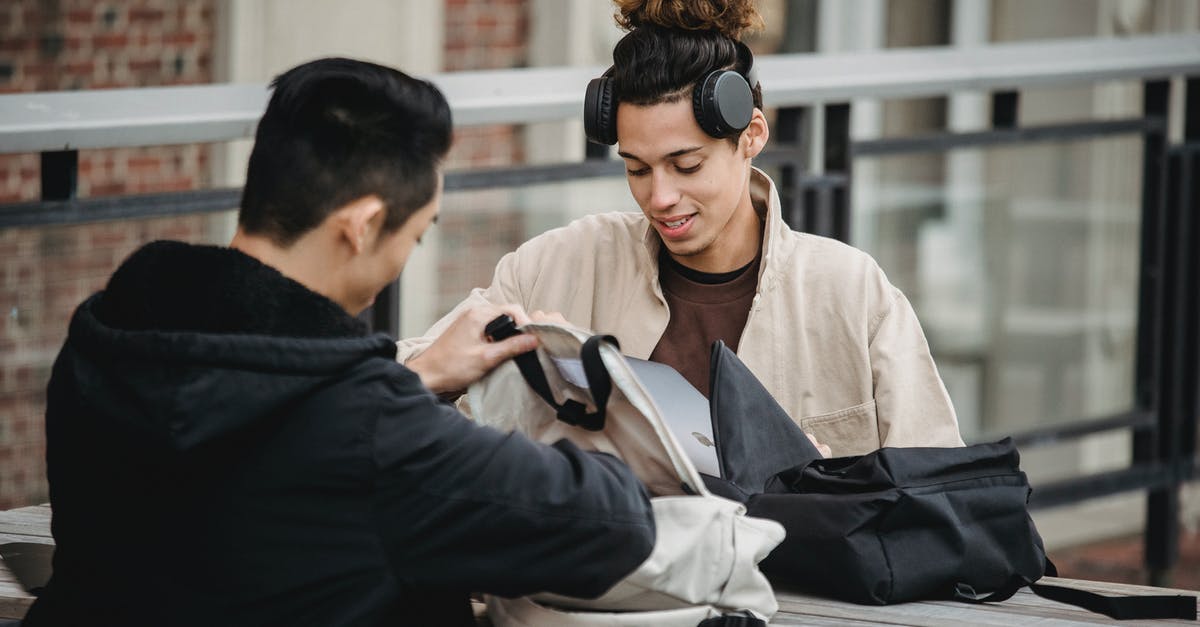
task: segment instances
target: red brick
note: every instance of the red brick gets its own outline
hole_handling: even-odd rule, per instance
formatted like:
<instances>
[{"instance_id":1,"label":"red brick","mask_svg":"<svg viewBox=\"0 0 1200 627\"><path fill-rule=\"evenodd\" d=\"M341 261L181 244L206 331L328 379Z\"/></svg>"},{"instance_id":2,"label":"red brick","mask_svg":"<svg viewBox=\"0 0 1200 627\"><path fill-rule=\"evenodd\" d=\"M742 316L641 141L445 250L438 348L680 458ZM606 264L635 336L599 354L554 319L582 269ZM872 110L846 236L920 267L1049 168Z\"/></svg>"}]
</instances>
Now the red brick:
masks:
<instances>
[{"instance_id":1,"label":"red brick","mask_svg":"<svg viewBox=\"0 0 1200 627\"><path fill-rule=\"evenodd\" d=\"M195 33L189 32L171 32L163 35L162 40L164 45L171 46L192 46L196 43L198 38Z\"/></svg>"},{"instance_id":2,"label":"red brick","mask_svg":"<svg viewBox=\"0 0 1200 627\"><path fill-rule=\"evenodd\" d=\"M87 25L95 22L95 16L92 10L86 9L74 9L67 12L66 17L68 23L75 25Z\"/></svg>"},{"instance_id":3,"label":"red brick","mask_svg":"<svg viewBox=\"0 0 1200 627\"><path fill-rule=\"evenodd\" d=\"M83 61L65 64L62 69L65 73L87 77L90 77L95 70L95 63L91 60Z\"/></svg>"},{"instance_id":4,"label":"red brick","mask_svg":"<svg viewBox=\"0 0 1200 627\"><path fill-rule=\"evenodd\" d=\"M20 52L34 49L34 42L32 38L19 36L15 37L6 36L0 39L0 52Z\"/></svg>"},{"instance_id":5,"label":"red brick","mask_svg":"<svg viewBox=\"0 0 1200 627\"><path fill-rule=\"evenodd\" d=\"M34 371L32 367L28 366L18 366L12 370L13 382L17 390L24 390L30 388L34 383Z\"/></svg>"},{"instance_id":6,"label":"red brick","mask_svg":"<svg viewBox=\"0 0 1200 627\"><path fill-rule=\"evenodd\" d=\"M129 39L127 35L123 33L104 33L96 34L92 39L92 43L95 48L102 49L116 49L128 46Z\"/></svg>"},{"instance_id":7,"label":"red brick","mask_svg":"<svg viewBox=\"0 0 1200 627\"><path fill-rule=\"evenodd\" d=\"M162 71L162 61L159 59L143 59L139 60L130 60L128 66L130 71L136 75L139 83L153 82Z\"/></svg>"},{"instance_id":8,"label":"red brick","mask_svg":"<svg viewBox=\"0 0 1200 627\"><path fill-rule=\"evenodd\" d=\"M136 7L128 10L128 17L130 22L148 23L159 22L163 20L165 14L163 10L147 7Z\"/></svg>"},{"instance_id":9,"label":"red brick","mask_svg":"<svg viewBox=\"0 0 1200 627\"><path fill-rule=\"evenodd\" d=\"M126 192L126 187L124 183L120 182L104 182L106 183L95 184L91 186L89 195L96 197L119 195Z\"/></svg>"},{"instance_id":10,"label":"red brick","mask_svg":"<svg viewBox=\"0 0 1200 627\"><path fill-rule=\"evenodd\" d=\"M92 246L97 247L103 247L124 246L130 244L133 238L133 232L129 225L122 223L107 223L102 225L96 225L89 229L89 240Z\"/></svg>"},{"instance_id":11,"label":"red brick","mask_svg":"<svg viewBox=\"0 0 1200 627\"><path fill-rule=\"evenodd\" d=\"M30 262L26 262L19 265L16 274L16 278L19 284L26 285L30 284L38 274L38 267ZM0 315L4 314L0 311Z\"/></svg>"},{"instance_id":12,"label":"red brick","mask_svg":"<svg viewBox=\"0 0 1200 627\"><path fill-rule=\"evenodd\" d=\"M29 421L22 417L17 417L9 420L9 430L10 441L19 443L23 443L27 441L30 428ZM13 473L15 478L15 473Z\"/></svg>"}]
</instances>

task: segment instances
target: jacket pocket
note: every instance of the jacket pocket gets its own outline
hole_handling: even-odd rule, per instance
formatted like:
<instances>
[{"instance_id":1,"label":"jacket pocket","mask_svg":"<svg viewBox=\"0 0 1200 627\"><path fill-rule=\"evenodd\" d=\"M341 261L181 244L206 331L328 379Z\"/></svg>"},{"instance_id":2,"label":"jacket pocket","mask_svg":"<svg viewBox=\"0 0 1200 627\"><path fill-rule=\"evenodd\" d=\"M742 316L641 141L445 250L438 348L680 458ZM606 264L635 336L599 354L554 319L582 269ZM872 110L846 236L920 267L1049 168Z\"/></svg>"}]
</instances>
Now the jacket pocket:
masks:
<instances>
[{"instance_id":1,"label":"jacket pocket","mask_svg":"<svg viewBox=\"0 0 1200 627\"><path fill-rule=\"evenodd\" d=\"M866 454L879 448L880 444L875 399L865 403L840 410L801 419L800 426L806 432L810 433L821 443L829 446L834 457Z\"/></svg>"}]
</instances>

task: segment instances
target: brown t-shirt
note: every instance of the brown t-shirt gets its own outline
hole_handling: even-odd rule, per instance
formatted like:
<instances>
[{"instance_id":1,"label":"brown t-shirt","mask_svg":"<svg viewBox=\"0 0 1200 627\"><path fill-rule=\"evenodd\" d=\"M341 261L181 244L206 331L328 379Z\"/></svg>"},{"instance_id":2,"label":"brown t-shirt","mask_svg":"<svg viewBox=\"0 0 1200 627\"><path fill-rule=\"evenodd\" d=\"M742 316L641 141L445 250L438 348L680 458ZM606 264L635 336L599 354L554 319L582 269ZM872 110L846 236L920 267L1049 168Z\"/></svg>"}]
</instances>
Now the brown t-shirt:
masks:
<instances>
[{"instance_id":1,"label":"brown t-shirt","mask_svg":"<svg viewBox=\"0 0 1200 627\"><path fill-rule=\"evenodd\" d=\"M666 329L650 356L650 360L672 366L705 396L709 395L711 345L718 339L723 340L730 349L736 351L756 292L761 253L748 265L729 273L713 274L696 271L679 264L663 250L659 258L660 281L670 313L670 318Z\"/></svg>"}]
</instances>

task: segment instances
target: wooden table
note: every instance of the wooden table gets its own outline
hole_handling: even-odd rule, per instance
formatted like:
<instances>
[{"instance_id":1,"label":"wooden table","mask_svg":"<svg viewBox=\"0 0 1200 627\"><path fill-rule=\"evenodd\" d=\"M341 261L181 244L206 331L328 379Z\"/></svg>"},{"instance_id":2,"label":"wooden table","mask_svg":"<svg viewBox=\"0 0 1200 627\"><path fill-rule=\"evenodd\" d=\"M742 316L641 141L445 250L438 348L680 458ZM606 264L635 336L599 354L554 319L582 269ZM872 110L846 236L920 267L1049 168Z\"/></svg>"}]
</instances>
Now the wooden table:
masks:
<instances>
[{"instance_id":1,"label":"wooden table","mask_svg":"<svg viewBox=\"0 0 1200 627\"><path fill-rule=\"evenodd\" d=\"M1062 627L1086 625L1113 624L1107 617L1071 606L1042 599L1025 589L1019 592L1010 600L996 604L974 605L948 601L927 601L880 607L856 605L783 590L777 590L780 610L770 624L775 625L837 626L882 625L940 627L1036 625L1040 627ZM43 505L0 512L0 543L17 542L54 543L49 530L50 507ZM0 561L0 618L21 618L33 600L15 580L9 570ZM1121 584L1051 578L1043 578L1044 583L1061 583L1109 595L1166 594L1198 594L1193 592ZM1200 625L1195 621L1121 621L1120 625Z\"/></svg>"},{"instance_id":2,"label":"wooden table","mask_svg":"<svg viewBox=\"0 0 1200 627\"><path fill-rule=\"evenodd\" d=\"M14 542L26 542L44 544L54 544L50 531L50 517L51 511L49 505L39 505L0 512L0 544ZM26 592L16 580L12 573L0 558L0 619L11 618L22 618L34 598Z\"/></svg>"}]
</instances>

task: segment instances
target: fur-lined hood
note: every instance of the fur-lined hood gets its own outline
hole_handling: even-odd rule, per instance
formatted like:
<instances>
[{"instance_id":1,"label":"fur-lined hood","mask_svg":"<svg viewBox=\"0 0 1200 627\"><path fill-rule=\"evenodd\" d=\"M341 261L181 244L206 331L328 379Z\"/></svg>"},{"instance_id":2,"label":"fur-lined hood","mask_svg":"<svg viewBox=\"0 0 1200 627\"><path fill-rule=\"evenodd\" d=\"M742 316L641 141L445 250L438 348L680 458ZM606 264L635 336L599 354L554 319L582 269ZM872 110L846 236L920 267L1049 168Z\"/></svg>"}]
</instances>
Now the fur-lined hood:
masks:
<instances>
[{"instance_id":1,"label":"fur-lined hood","mask_svg":"<svg viewBox=\"0 0 1200 627\"><path fill-rule=\"evenodd\" d=\"M252 425L335 378L340 378L370 358L394 359L395 345L385 334L368 335L365 326L333 302L237 250L162 241L149 244L133 254L114 274L105 290L84 301L72 318L67 345L56 366L56 377L65 376L74 382L85 403L113 422L111 426L168 451L185 451Z\"/></svg>"}]
</instances>

